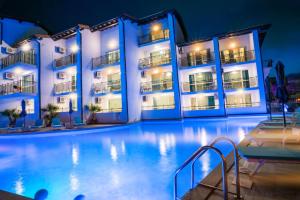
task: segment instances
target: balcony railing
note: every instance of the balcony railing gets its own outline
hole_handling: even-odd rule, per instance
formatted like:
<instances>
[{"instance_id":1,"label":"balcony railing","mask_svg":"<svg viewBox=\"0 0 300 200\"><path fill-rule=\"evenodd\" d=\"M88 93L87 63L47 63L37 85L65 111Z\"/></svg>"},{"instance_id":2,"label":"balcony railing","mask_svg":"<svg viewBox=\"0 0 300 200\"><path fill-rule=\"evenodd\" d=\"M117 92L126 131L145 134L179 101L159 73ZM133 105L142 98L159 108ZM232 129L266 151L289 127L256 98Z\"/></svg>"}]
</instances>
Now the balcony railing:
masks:
<instances>
[{"instance_id":1,"label":"balcony railing","mask_svg":"<svg viewBox=\"0 0 300 200\"><path fill-rule=\"evenodd\" d=\"M115 56L109 55L105 55L94 58L92 58L92 67L93 69L103 67L101 66L108 65L115 65L120 63L120 53L118 52L113 55Z\"/></svg>"},{"instance_id":2,"label":"balcony railing","mask_svg":"<svg viewBox=\"0 0 300 200\"><path fill-rule=\"evenodd\" d=\"M203 81L201 82L191 82L193 83L187 82L183 82L182 85L182 92L194 92L206 90L215 90L217 89L217 85L215 81Z\"/></svg>"},{"instance_id":3,"label":"balcony railing","mask_svg":"<svg viewBox=\"0 0 300 200\"><path fill-rule=\"evenodd\" d=\"M193 57L190 57L186 55L182 55L180 59L179 60L179 65L182 67L196 66L208 64L211 64L215 62L215 57L213 52L209 52L209 53L205 55L201 55Z\"/></svg>"},{"instance_id":4,"label":"balcony railing","mask_svg":"<svg viewBox=\"0 0 300 200\"><path fill-rule=\"evenodd\" d=\"M105 82L95 83L93 87L93 90L95 94L100 94L112 92L117 92L121 91L121 84L120 80L116 81L110 82Z\"/></svg>"},{"instance_id":5,"label":"balcony railing","mask_svg":"<svg viewBox=\"0 0 300 200\"><path fill-rule=\"evenodd\" d=\"M249 103L227 103L225 104L226 108L235 108L250 107L255 107L260 106L260 102L251 102Z\"/></svg>"},{"instance_id":6,"label":"balcony railing","mask_svg":"<svg viewBox=\"0 0 300 200\"><path fill-rule=\"evenodd\" d=\"M246 62L251 61L255 59L255 54L254 50L249 50L251 51L237 52L239 53L225 54L227 55L221 54L221 63L224 64L230 64L235 63Z\"/></svg>"},{"instance_id":7,"label":"balcony railing","mask_svg":"<svg viewBox=\"0 0 300 200\"><path fill-rule=\"evenodd\" d=\"M157 55L159 56L155 56L139 59L139 68L142 69L150 67L156 67L158 66L170 64L171 60L170 52L168 50L168 52L161 54Z\"/></svg>"},{"instance_id":8,"label":"balcony railing","mask_svg":"<svg viewBox=\"0 0 300 200\"><path fill-rule=\"evenodd\" d=\"M154 105L146 106L142 106L142 110L159 110L174 109L175 107L175 105L174 104L171 104L167 105Z\"/></svg>"},{"instance_id":9,"label":"balcony railing","mask_svg":"<svg viewBox=\"0 0 300 200\"><path fill-rule=\"evenodd\" d=\"M15 54L13 54L3 58L1 58L1 69L3 69L12 65L19 63L34 65L36 64L36 55L33 50L25 52L21 51Z\"/></svg>"},{"instance_id":10,"label":"balcony railing","mask_svg":"<svg viewBox=\"0 0 300 200\"><path fill-rule=\"evenodd\" d=\"M141 91L142 93L145 92L159 91L168 90L172 90L173 88L173 84L172 80L163 80L159 81L143 82L141 84Z\"/></svg>"},{"instance_id":11,"label":"balcony railing","mask_svg":"<svg viewBox=\"0 0 300 200\"><path fill-rule=\"evenodd\" d=\"M165 30L156 31L158 32L146 34L138 37L138 41L139 45L145 44L161 40L164 40L169 39L169 29L163 29Z\"/></svg>"},{"instance_id":12,"label":"balcony railing","mask_svg":"<svg viewBox=\"0 0 300 200\"><path fill-rule=\"evenodd\" d=\"M229 81L223 82L223 85L224 89L234 89L251 88L256 87L258 86L257 77L251 77L248 79L241 79L243 78L237 79L233 79Z\"/></svg>"},{"instance_id":13,"label":"balcony railing","mask_svg":"<svg viewBox=\"0 0 300 200\"><path fill-rule=\"evenodd\" d=\"M58 111L56 112L69 112L70 109L69 106L65 106L63 107L59 107ZM73 109L72 107L73 111L77 111L77 106L75 105L73 105Z\"/></svg>"},{"instance_id":14,"label":"balcony railing","mask_svg":"<svg viewBox=\"0 0 300 200\"><path fill-rule=\"evenodd\" d=\"M70 54L70 55L59 58L54 60L53 66L56 68L59 68L71 65L75 65L76 63L76 54Z\"/></svg>"},{"instance_id":15,"label":"balcony railing","mask_svg":"<svg viewBox=\"0 0 300 200\"><path fill-rule=\"evenodd\" d=\"M7 95L21 93L26 93L30 94L31 93L35 93L36 91L36 82L32 81L28 81L20 80L19 81L15 81L0 85L0 95Z\"/></svg>"},{"instance_id":16,"label":"balcony railing","mask_svg":"<svg viewBox=\"0 0 300 200\"><path fill-rule=\"evenodd\" d=\"M69 82L64 82L55 84L54 86L54 90L55 94L60 94L64 93L75 92L76 90L76 82L72 81L67 81Z\"/></svg>"},{"instance_id":17,"label":"balcony railing","mask_svg":"<svg viewBox=\"0 0 300 200\"><path fill-rule=\"evenodd\" d=\"M106 109L101 109L99 113L107 113L118 112L122 112L122 108L108 108Z\"/></svg>"},{"instance_id":18,"label":"balcony railing","mask_svg":"<svg viewBox=\"0 0 300 200\"><path fill-rule=\"evenodd\" d=\"M200 110L205 110L218 109L219 107L218 105L214 105L208 106L210 105L205 105L203 106L193 106L183 107L184 112L185 111Z\"/></svg>"}]
</instances>

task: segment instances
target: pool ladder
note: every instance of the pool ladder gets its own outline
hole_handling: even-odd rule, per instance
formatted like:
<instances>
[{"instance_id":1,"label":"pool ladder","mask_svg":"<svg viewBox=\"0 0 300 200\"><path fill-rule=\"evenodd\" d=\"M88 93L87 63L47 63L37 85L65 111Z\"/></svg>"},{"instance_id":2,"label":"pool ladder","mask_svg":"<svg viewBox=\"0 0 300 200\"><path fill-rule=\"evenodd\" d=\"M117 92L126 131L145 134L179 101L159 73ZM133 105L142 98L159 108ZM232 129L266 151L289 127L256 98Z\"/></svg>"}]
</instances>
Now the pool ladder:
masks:
<instances>
[{"instance_id":1,"label":"pool ladder","mask_svg":"<svg viewBox=\"0 0 300 200\"><path fill-rule=\"evenodd\" d=\"M222 167L222 188L206 184L200 183L199 184L199 185L215 190L219 190L223 191L223 196L224 200L228 200L228 193L235 195L235 199L241 200L242 199L240 192L240 186L239 165L239 154L236 146L234 142L228 138L224 137L219 137L215 139L214 139L212 143L209 145L200 147L197 151L184 162L176 171L174 179L174 200L179 200L182 198L178 197L177 184L177 179L178 175L188 164L192 163L191 170L191 188L194 188L194 184L195 180L194 181L195 163L196 161L209 150L211 150L217 154L221 159ZM225 158L223 154L218 148L214 147L216 143L220 142L221 141L225 141L231 144L234 148L234 163L235 167L236 189L236 193L235 193L228 191L227 174L227 166Z\"/></svg>"}]
</instances>

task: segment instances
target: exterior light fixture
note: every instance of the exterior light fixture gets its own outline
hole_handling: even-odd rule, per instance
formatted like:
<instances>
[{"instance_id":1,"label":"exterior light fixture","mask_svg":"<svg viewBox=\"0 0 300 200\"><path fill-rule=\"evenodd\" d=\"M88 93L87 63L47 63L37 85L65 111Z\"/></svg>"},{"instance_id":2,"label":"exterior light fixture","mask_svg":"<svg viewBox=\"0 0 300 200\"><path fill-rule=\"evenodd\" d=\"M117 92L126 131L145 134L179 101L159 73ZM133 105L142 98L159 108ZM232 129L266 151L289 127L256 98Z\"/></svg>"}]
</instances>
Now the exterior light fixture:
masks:
<instances>
[{"instance_id":1,"label":"exterior light fixture","mask_svg":"<svg viewBox=\"0 0 300 200\"><path fill-rule=\"evenodd\" d=\"M31 48L30 44L28 43L26 43L21 46L21 50L25 52L30 50Z\"/></svg>"},{"instance_id":2,"label":"exterior light fixture","mask_svg":"<svg viewBox=\"0 0 300 200\"><path fill-rule=\"evenodd\" d=\"M236 47L236 43L235 42L231 42L229 45L230 48L235 48Z\"/></svg>"},{"instance_id":3,"label":"exterior light fixture","mask_svg":"<svg viewBox=\"0 0 300 200\"><path fill-rule=\"evenodd\" d=\"M73 44L70 48L71 52L73 53L77 53L79 49L78 45L77 44Z\"/></svg>"},{"instance_id":4,"label":"exterior light fixture","mask_svg":"<svg viewBox=\"0 0 300 200\"><path fill-rule=\"evenodd\" d=\"M200 50L200 47L196 47L195 50L197 52L201 51Z\"/></svg>"},{"instance_id":5,"label":"exterior light fixture","mask_svg":"<svg viewBox=\"0 0 300 200\"><path fill-rule=\"evenodd\" d=\"M156 69L154 71L153 69L153 74L158 74L160 72L158 71L160 70Z\"/></svg>"},{"instance_id":6,"label":"exterior light fixture","mask_svg":"<svg viewBox=\"0 0 300 200\"><path fill-rule=\"evenodd\" d=\"M117 41L114 39L113 39L109 41L108 44L109 49L116 49L117 45Z\"/></svg>"},{"instance_id":7,"label":"exterior light fixture","mask_svg":"<svg viewBox=\"0 0 300 200\"><path fill-rule=\"evenodd\" d=\"M19 75L23 72L21 68L16 68L14 71L15 74L18 75Z\"/></svg>"},{"instance_id":8,"label":"exterior light fixture","mask_svg":"<svg viewBox=\"0 0 300 200\"><path fill-rule=\"evenodd\" d=\"M160 30L161 29L161 25L159 24L154 24L152 27L152 31L154 31L155 32Z\"/></svg>"}]
</instances>

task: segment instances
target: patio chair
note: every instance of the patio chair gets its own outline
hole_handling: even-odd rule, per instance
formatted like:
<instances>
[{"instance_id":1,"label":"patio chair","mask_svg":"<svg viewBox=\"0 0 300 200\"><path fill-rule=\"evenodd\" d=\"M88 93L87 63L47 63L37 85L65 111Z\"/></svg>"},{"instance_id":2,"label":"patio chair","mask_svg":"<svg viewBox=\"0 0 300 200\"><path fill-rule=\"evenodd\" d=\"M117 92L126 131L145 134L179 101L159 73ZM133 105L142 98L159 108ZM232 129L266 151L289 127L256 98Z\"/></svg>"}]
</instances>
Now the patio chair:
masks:
<instances>
[{"instance_id":1,"label":"patio chair","mask_svg":"<svg viewBox=\"0 0 300 200\"><path fill-rule=\"evenodd\" d=\"M73 125L75 126L79 126L86 125L81 119L80 117L75 117L74 120Z\"/></svg>"},{"instance_id":2,"label":"patio chair","mask_svg":"<svg viewBox=\"0 0 300 200\"><path fill-rule=\"evenodd\" d=\"M300 163L300 152L299 143L300 139L299 135L289 134L284 133L282 134L274 134L270 136L270 134L265 134L264 136L260 134L252 134L242 142L238 145L238 149L240 156L248 162L255 162L258 164L255 168L250 174L251 176L255 175L262 166L266 163Z\"/></svg>"},{"instance_id":3,"label":"patio chair","mask_svg":"<svg viewBox=\"0 0 300 200\"><path fill-rule=\"evenodd\" d=\"M37 119L35 122L35 123L31 128L37 129L42 128L45 126L44 121L43 119Z\"/></svg>"},{"instance_id":4,"label":"patio chair","mask_svg":"<svg viewBox=\"0 0 300 200\"><path fill-rule=\"evenodd\" d=\"M58 118L53 118L51 123L51 127L54 128L59 128L63 127L63 126L60 119Z\"/></svg>"}]
</instances>

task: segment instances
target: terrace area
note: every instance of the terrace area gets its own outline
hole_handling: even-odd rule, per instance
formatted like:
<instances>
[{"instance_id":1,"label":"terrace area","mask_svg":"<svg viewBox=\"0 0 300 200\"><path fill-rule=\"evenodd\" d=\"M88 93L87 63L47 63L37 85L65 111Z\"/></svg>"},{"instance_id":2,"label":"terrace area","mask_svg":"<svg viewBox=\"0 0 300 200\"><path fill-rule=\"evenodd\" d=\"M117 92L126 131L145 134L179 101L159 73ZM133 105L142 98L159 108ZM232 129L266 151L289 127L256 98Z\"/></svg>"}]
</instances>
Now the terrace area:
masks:
<instances>
[{"instance_id":1,"label":"terrace area","mask_svg":"<svg viewBox=\"0 0 300 200\"><path fill-rule=\"evenodd\" d=\"M9 67L17 64L21 64L36 65L36 55L33 49L29 51L24 51L26 52L20 51L16 53L3 58L1 58L0 63L1 63L0 65L1 69L5 69Z\"/></svg>"}]
</instances>

